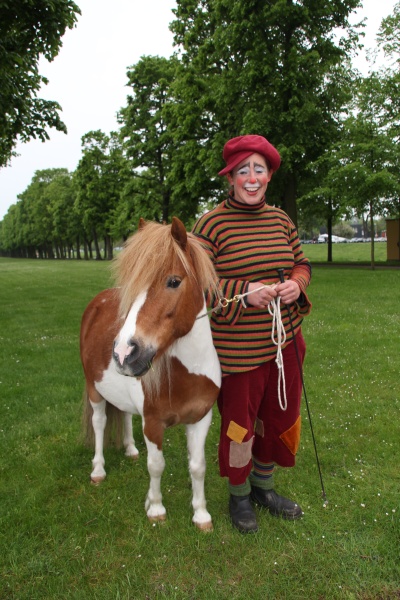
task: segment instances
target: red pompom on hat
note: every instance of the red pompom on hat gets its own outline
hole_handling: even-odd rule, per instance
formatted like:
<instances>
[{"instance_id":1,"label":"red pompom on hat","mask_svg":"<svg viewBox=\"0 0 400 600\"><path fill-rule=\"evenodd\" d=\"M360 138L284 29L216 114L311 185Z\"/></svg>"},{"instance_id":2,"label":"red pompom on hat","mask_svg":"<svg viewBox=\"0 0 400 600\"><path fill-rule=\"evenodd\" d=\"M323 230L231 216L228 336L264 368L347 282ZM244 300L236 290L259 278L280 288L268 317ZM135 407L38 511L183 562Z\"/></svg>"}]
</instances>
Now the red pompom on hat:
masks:
<instances>
[{"instance_id":1,"label":"red pompom on hat","mask_svg":"<svg viewBox=\"0 0 400 600\"><path fill-rule=\"evenodd\" d=\"M233 138L226 143L223 150L223 157L226 163L226 167L217 174L222 176L227 174L236 166L253 153L257 153L265 157L274 172L279 168L281 161L279 153L276 149L267 139L262 136L256 135L245 135Z\"/></svg>"}]
</instances>

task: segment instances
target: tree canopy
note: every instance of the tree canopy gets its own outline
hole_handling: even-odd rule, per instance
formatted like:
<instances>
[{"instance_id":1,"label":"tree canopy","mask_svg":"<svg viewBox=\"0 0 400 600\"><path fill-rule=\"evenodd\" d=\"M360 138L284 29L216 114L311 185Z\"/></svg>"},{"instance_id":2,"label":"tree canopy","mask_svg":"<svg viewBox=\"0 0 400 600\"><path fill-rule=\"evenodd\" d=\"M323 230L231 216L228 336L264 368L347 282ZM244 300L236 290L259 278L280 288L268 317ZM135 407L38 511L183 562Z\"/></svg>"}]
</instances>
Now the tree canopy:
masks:
<instances>
[{"instance_id":1,"label":"tree canopy","mask_svg":"<svg viewBox=\"0 0 400 600\"><path fill-rule=\"evenodd\" d=\"M226 181L216 175L222 166L222 147L229 137L254 132L265 136L279 149L283 162L268 191L268 203L282 206L297 225L325 225L330 236L337 221L352 214L369 220L372 232L376 216L399 216L400 116L400 1L381 25L377 40L386 57L385 66L363 77L351 68L352 53L360 44L358 29L349 25L349 15L362 3L358 0L197 0L178 0L172 27L177 51L171 58L144 56L127 70L129 96L118 114L119 132L90 131L82 137L82 157L74 174L53 171L40 171L0 224L0 251L22 256L72 253L73 244L79 259L82 243L86 257L91 256L94 243L97 258L101 258L100 241L104 241L104 256L111 259L113 241L124 239L135 229L140 217L163 222L177 214L189 228L195 217L226 197ZM328 260L332 260L332 246L328 243Z\"/></svg>"},{"instance_id":2,"label":"tree canopy","mask_svg":"<svg viewBox=\"0 0 400 600\"><path fill-rule=\"evenodd\" d=\"M203 139L216 171L222 167L221 154L223 143L232 136L255 132L265 136L278 148L282 157L282 165L274 180L272 200L281 205L297 223L296 199L305 168L309 162L316 160L339 134L339 118L349 99L350 70L342 67L349 63L351 52L358 44L358 34L349 25L348 16L361 4L359 0L339 0L333 3L329 0L277 0L270 2L259 0L179 0L175 12L177 18L171 25L177 46L182 50L181 93L178 122L183 131L187 130L187 138Z\"/></svg>"},{"instance_id":3,"label":"tree canopy","mask_svg":"<svg viewBox=\"0 0 400 600\"><path fill-rule=\"evenodd\" d=\"M80 11L79 7L71 0L15 0L11 2L0 0L0 167L6 166L13 154L18 138L24 142L36 137L43 141L49 138L46 128L53 127L66 133L66 127L59 115L60 107L57 102L38 98L38 93L42 85L47 83L47 79L40 74L38 68L39 57L43 55L48 61L52 61L58 53L62 44L61 39L67 28L72 28Z\"/></svg>"},{"instance_id":4,"label":"tree canopy","mask_svg":"<svg viewBox=\"0 0 400 600\"><path fill-rule=\"evenodd\" d=\"M131 165L132 169L136 169L136 178L141 181L140 189L136 186L132 205L137 222L140 217L159 220L167 222L170 216L172 189L170 178L172 156L175 148L172 131L167 122L167 106L171 101L171 84L174 78L176 69L176 59L145 56L135 65L129 68L127 74L132 95L128 96L127 106L120 109L119 120L121 127L121 137L123 141L126 156Z\"/></svg>"},{"instance_id":5,"label":"tree canopy","mask_svg":"<svg viewBox=\"0 0 400 600\"><path fill-rule=\"evenodd\" d=\"M65 168L37 170L30 184L20 196L18 202L11 207L1 223L0 240L0 247L7 250L12 256L33 258L37 257L46 258L52 258L56 255L60 258L64 258L66 247L70 255L73 241L76 235L76 224L74 220L73 205L75 196L73 188L72 175Z\"/></svg>"}]
</instances>

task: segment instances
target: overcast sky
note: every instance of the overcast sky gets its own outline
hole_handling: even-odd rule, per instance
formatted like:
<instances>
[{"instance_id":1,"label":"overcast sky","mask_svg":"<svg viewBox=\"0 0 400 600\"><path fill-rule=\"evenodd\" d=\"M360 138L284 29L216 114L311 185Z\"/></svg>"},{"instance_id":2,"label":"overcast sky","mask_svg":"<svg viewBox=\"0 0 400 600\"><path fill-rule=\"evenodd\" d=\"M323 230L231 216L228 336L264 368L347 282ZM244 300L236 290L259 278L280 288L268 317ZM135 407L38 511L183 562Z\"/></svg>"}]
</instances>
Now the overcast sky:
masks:
<instances>
[{"instance_id":1,"label":"overcast sky","mask_svg":"<svg viewBox=\"0 0 400 600\"><path fill-rule=\"evenodd\" d=\"M17 196L27 188L36 170L61 167L74 171L81 157L81 137L89 131L100 129L106 133L117 130L116 113L125 105L128 93L126 72L128 67L138 62L141 56L148 55L170 56L173 52L172 35L168 27L174 16L171 11L176 5L175 0L114 0L111 5L109 0L75 0L82 12L76 27L65 34L60 52L52 64L44 60L40 62L40 73L49 79L49 83L39 95L44 98L55 100L62 106L61 116L68 129L68 135L48 129L51 140L44 143L36 141L18 145L17 150L19 156L13 159L10 166L0 170L0 221L6 213L10 205L17 202ZM382 19L391 13L397 0L363 0L363 9L350 21L356 23L360 18L368 17L365 42L366 48L374 48L375 37ZM361 60L356 66L366 72L365 63Z\"/></svg>"}]
</instances>

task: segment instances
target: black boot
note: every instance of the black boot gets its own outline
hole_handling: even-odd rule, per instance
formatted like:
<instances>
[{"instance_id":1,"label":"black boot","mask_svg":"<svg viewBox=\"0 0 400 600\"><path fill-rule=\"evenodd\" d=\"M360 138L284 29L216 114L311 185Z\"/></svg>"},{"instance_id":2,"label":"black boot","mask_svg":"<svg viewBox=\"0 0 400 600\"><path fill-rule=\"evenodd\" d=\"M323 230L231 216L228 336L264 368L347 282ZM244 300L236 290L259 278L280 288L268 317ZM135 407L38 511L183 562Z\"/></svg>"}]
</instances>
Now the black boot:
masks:
<instances>
[{"instance_id":1,"label":"black boot","mask_svg":"<svg viewBox=\"0 0 400 600\"><path fill-rule=\"evenodd\" d=\"M288 520L294 520L300 518L303 513L299 505L289 499L279 495L273 489L267 490L258 487L252 486L251 491L251 499L256 503L265 508L267 508L272 515L281 517Z\"/></svg>"},{"instance_id":2,"label":"black boot","mask_svg":"<svg viewBox=\"0 0 400 600\"><path fill-rule=\"evenodd\" d=\"M231 494L229 502L229 512L233 525L242 533L254 533L258 531L255 513L250 502L250 496L236 496Z\"/></svg>"}]
</instances>

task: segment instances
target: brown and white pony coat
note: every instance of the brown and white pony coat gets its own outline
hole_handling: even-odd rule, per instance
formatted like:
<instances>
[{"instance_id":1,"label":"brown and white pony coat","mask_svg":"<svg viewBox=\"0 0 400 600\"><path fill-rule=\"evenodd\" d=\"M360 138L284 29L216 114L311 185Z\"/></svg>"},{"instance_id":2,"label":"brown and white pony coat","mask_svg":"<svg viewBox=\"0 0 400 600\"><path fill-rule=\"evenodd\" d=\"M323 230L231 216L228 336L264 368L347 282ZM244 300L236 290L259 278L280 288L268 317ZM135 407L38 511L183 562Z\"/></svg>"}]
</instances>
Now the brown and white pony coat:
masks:
<instances>
[{"instance_id":1,"label":"brown and white pony coat","mask_svg":"<svg viewBox=\"0 0 400 600\"><path fill-rule=\"evenodd\" d=\"M193 490L193 522L201 529L212 528L211 515L207 512L204 491L205 463L204 446L211 420L211 409L218 395L221 379L219 362L213 345L209 321L206 314L204 291L215 292L217 279L212 264L197 238L186 231L182 223L174 217L171 226L142 222L138 232L129 239L116 262L117 287L103 291L92 300L83 314L81 329L81 358L86 380L87 403L92 409L90 419L95 435L95 453L91 478L96 484L105 478L103 444L108 402L118 409L124 421L124 444L127 456L137 458L138 452L132 435L132 415L141 415L148 455L147 464L150 477L150 485L145 505L150 520L165 520L166 511L163 505L160 482L165 465L162 448L165 428L181 423L186 427L189 464Z\"/></svg>"}]
</instances>

